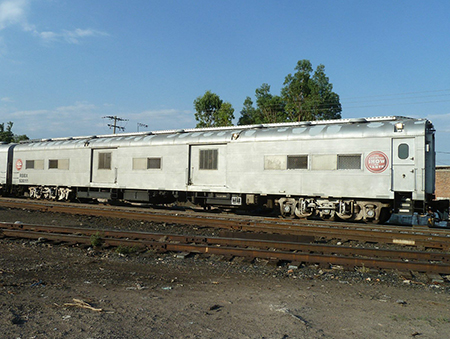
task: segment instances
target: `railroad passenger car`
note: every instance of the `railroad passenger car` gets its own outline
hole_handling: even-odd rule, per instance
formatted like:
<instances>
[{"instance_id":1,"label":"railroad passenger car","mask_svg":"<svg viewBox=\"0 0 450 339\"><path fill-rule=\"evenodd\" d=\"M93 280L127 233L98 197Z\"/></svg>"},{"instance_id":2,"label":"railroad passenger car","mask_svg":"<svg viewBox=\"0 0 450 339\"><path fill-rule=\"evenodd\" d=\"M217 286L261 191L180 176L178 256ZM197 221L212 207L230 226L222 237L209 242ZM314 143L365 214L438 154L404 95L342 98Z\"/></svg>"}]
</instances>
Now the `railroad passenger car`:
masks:
<instances>
[{"instance_id":1,"label":"railroad passenger car","mask_svg":"<svg viewBox=\"0 0 450 339\"><path fill-rule=\"evenodd\" d=\"M158 203L189 201L204 206L214 205L245 208L261 207L278 208L283 216L317 217L334 219L378 221L392 212L410 214L414 212L424 213L433 198L435 174L434 128L430 120L401 117L379 117L363 119L351 119L180 130L42 140L18 144L13 148L12 185L14 192L36 198L58 199L83 198ZM5 150L0 148L0 157L4 157Z\"/></svg>"},{"instance_id":2,"label":"railroad passenger car","mask_svg":"<svg viewBox=\"0 0 450 339\"><path fill-rule=\"evenodd\" d=\"M12 148L15 146L10 144L2 143L0 141L0 192L1 192L7 189L8 179L9 176L9 180L11 176L10 174L8 177L8 168L10 171L10 164L8 164L8 158L12 157ZM11 156L9 157L8 157L9 153Z\"/></svg>"}]
</instances>

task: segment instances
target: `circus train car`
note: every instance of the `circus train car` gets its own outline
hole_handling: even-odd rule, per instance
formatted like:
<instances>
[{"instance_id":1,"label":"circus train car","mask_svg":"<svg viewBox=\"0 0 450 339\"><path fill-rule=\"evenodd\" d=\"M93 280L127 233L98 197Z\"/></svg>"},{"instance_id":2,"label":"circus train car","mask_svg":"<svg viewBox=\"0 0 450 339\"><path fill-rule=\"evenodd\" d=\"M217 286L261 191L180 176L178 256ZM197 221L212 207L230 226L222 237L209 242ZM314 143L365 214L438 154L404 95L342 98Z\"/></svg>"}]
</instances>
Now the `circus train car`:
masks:
<instances>
[{"instance_id":1,"label":"circus train car","mask_svg":"<svg viewBox=\"0 0 450 339\"><path fill-rule=\"evenodd\" d=\"M430 120L401 117L379 117L374 118L350 119L179 130L39 140L9 146L1 145L0 154L1 175L5 176L5 156L10 158L10 190L16 194L42 199L66 200L76 198L161 204L187 201L204 207L220 206L250 209L262 208L277 209L283 216L314 217L325 219L361 220L378 222L387 219L392 212L402 214L424 213L433 200L435 173L434 129Z\"/></svg>"}]
</instances>

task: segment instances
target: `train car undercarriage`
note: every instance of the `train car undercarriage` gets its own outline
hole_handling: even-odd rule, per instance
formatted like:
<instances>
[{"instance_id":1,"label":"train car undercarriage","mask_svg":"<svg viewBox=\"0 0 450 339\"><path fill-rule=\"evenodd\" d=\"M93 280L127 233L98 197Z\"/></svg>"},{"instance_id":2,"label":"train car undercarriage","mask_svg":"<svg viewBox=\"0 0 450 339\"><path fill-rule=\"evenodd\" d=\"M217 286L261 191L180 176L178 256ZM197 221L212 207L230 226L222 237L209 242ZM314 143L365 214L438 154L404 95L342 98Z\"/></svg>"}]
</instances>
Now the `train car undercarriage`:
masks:
<instances>
[{"instance_id":1,"label":"train car undercarriage","mask_svg":"<svg viewBox=\"0 0 450 339\"><path fill-rule=\"evenodd\" d=\"M280 214L284 217L292 217L296 216L300 218L317 217L326 220L335 220L337 219L349 221L359 221L363 220L367 222L383 222L388 220L390 215L391 205L389 202L385 202L366 200L344 199L330 199L309 197L303 198L282 198L278 199L278 204L280 208Z\"/></svg>"},{"instance_id":2,"label":"train car undercarriage","mask_svg":"<svg viewBox=\"0 0 450 339\"><path fill-rule=\"evenodd\" d=\"M59 201L67 201L75 199L86 199L104 201L144 202L144 203L157 204L183 203L188 202L201 207L208 208L212 206L228 208L252 210L261 209L279 211L282 217L289 218L316 218L327 220L361 221L378 223L387 221L391 214L393 204L388 201L381 201L350 199L339 199L312 197L283 197L249 194L216 193L210 192L180 192L139 190L81 187L31 186L26 187L22 186L15 188L16 193L34 199L41 199Z\"/></svg>"}]
</instances>

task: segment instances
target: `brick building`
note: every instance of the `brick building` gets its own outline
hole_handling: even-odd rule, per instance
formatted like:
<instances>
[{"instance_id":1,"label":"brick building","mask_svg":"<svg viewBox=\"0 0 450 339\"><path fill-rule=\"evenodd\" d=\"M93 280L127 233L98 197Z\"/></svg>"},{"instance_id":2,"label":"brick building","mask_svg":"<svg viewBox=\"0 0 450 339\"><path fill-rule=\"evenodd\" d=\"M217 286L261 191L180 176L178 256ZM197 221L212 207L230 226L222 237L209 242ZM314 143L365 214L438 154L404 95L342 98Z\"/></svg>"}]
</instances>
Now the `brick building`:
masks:
<instances>
[{"instance_id":1,"label":"brick building","mask_svg":"<svg viewBox=\"0 0 450 339\"><path fill-rule=\"evenodd\" d=\"M435 194L437 199L450 199L450 166L437 166L436 169L436 173Z\"/></svg>"}]
</instances>

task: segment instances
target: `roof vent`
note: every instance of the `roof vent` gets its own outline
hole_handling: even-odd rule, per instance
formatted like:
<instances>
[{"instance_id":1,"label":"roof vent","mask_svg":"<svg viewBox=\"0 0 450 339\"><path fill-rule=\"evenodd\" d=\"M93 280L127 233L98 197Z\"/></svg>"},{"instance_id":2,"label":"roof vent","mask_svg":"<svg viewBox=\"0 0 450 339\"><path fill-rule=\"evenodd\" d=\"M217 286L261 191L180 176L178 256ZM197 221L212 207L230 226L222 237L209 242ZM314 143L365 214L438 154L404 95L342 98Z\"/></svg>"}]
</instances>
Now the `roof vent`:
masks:
<instances>
[{"instance_id":1,"label":"roof vent","mask_svg":"<svg viewBox=\"0 0 450 339\"><path fill-rule=\"evenodd\" d=\"M350 121L348 122L353 123L364 123L368 121L364 118L353 118L348 120Z\"/></svg>"}]
</instances>

